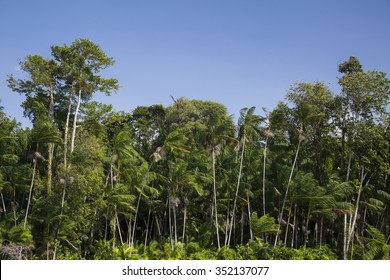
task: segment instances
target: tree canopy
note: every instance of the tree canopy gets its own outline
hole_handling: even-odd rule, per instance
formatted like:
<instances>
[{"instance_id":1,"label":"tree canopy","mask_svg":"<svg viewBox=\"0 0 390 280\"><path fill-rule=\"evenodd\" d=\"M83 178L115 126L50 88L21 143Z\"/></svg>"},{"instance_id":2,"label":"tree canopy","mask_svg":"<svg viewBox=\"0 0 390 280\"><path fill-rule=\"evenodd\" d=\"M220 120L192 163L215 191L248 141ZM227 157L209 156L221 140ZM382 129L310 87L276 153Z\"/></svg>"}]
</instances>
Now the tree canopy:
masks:
<instances>
[{"instance_id":1,"label":"tree canopy","mask_svg":"<svg viewBox=\"0 0 390 280\"><path fill-rule=\"evenodd\" d=\"M365 71L357 58L352 56L338 66L341 91L334 94L323 82L295 83L289 90L284 100L271 110L264 109L260 112L253 106L241 109L237 125L224 105L212 101L192 100L183 97L174 99L171 105L138 106L130 112L115 112L111 105L91 101L91 96L98 93L112 94L118 90L118 80L103 77L104 69L114 66L114 61L97 44L85 39L78 39L70 45L52 46L50 58L30 54L19 64L26 78L9 76L7 82L12 91L26 96L21 105L33 128L22 129L18 123L0 111L0 255L2 259L390 259L390 179L390 123L389 110L390 82L385 73L374 70Z\"/></svg>"}]
</instances>

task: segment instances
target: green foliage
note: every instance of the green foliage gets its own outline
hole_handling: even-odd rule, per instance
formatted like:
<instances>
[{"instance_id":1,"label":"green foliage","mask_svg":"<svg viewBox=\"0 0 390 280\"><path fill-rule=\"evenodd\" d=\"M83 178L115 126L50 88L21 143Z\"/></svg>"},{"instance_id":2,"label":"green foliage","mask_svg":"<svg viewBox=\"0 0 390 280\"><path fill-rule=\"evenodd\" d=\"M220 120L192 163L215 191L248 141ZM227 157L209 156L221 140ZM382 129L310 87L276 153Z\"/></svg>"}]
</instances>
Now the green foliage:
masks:
<instances>
[{"instance_id":1,"label":"green foliage","mask_svg":"<svg viewBox=\"0 0 390 280\"><path fill-rule=\"evenodd\" d=\"M259 218L258 217L256 212L253 212L251 217L251 221L253 232L255 236L260 238L261 237L265 234L269 234L271 233L275 234L279 232L278 226L275 222L275 221L274 217L270 217L268 214Z\"/></svg>"},{"instance_id":2,"label":"green foliage","mask_svg":"<svg viewBox=\"0 0 390 280\"><path fill-rule=\"evenodd\" d=\"M300 249L287 248L280 244L274 248L267 250L267 259L274 260L337 260L337 254L330 249L326 245L318 248L298 248Z\"/></svg>"},{"instance_id":3,"label":"green foliage","mask_svg":"<svg viewBox=\"0 0 390 280\"><path fill-rule=\"evenodd\" d=\"M367 225L367 232L369 236L370 237L361 237L362 240L363 238L364 244L364 248L363 246L364 254L364 259L373 260L390 260L390 245L386 243L385 239L384 234L374 227L368 224Z\"/></svg>"},{"instance_id":4,"label":"green foliage","mask_svg":"<svg viewBox=\"0 0 390 280\"><path fill-rule=\"evenodd\" d=\"M390 122L388 107L390 83L384 72L364 71L357 58L353 57L339 65L341 92L337 96L322 82L293 84L285 99L264 117L257 115L254 107L242 108L236 126L225 106L216 102L178 98L169 106L157 105L136 107L132 112L113 112L112 106L92 101L93 95L100 92L110 95L118 90L118 80L100 77L101 71L115 63L97 44L85 39L79 39L68 45L51 47L51 58L29 55L19 64L25 79L9 76L7 82L12 91L26 96L22 104L24 114L32 120L32 128L24 129L0 111L0 256L6 259L166 259L191 260L214 259L224 260L295 259L389 259L388 230L390 221L389 196Z\"/></svg>"}]
</instances>

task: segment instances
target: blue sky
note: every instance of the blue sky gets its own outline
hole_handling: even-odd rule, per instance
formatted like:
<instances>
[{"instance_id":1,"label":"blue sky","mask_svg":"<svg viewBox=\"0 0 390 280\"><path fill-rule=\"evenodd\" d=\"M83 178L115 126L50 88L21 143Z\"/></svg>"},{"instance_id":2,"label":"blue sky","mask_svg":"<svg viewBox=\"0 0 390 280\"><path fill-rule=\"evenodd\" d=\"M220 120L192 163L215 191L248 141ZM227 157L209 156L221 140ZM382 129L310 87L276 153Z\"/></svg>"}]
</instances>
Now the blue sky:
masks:
<instances>
[{"instance_id":1,"label":"blue sky","mask_svg":"<svg viewBox=\"0 0 390 280\"><path fill-rule=\"evenodd\" d=\"M55 45L71 44L76 38L87 38L100 45L105 52L116 60L116 64L102 73L106 77L118 78L121 88L117 94L109 97L99 94L94 95L97 101L113 104L115 110L132 111L136 106L158 104L168 105L172 103L170 96L217 101L225 105L230 113L239 116L239 110L244 107L256 106L260 115L262 106L272 110L278 102L283 100L289 88L296 82L323 82L337 94L339 90L337 83L338 65L352 55L359 59L365 70L377 70L390 73L390 0L347 0L343 1L297 0L293 1L269 0L125 0L96 1L70 0L65 1L33 0L0 0L0 99L6 113L26 125L28 121L23 119L20 105L24 97L12 92L7 88L5 80L9 74L22 78L22 74L18 69L18 62L31 53L50 58L50 46Z\"/></svg>"}]
</instances>

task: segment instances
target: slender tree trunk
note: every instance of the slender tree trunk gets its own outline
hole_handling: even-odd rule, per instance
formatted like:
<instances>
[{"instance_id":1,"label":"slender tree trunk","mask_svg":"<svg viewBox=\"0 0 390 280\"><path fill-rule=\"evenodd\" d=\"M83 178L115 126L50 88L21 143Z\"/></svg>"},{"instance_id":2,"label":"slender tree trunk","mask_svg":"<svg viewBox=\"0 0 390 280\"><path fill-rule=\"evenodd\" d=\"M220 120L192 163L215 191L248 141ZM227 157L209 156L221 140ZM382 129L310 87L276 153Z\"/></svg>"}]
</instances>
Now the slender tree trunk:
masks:
<instances>
[{"instance_id":1,"label":"slender tree trunk","mask_svg":"<svg viewBox=\"0 0 390 280\"><path fill-rule=\"evenodd\" d=\"M106 211L105 224L104 240L104 244L106 245L108 233L108 229L109 217L108 219L109 215L109 211L108 207Z\"/></svg>"},{"instance_id":2,"label":"slender tree trunk","mask_svg":"<svg viewBox=\"0 0 390 280\"><path fill-rule=\"evenodd\" d=\"M289 229L290 219L291 217L292 207L290 207L289 210L288 216L286 229L285 234L284 243L286 247L287 244L288 235Z\"/></svg>"},{"instance_id":3,"label":"slender tree trunk","mask_svg":"<svg viewBox=\"0 0 390 280\"><path fill-rule=\"evenodd\" d=\"M347 223L347 213L344 213L344 223L343 240L343 259L346 260L347 258L347 234L348 236L347 228L348 230Z\"/></svg>"},{"instance_id":4,"label":"slender tree trunk","mask_svg":"<svg viewBox=\"0 0 390 280\"><path fill-rule=\"evenodd\" d=\"M112 224L113 236L113 240L112 249L114 249L116 244L116 220L115 218L117 214L116 207L116 205L114 205L114 216Z\"/></svg>"},{"instance_id":5,"label":"slender tree trunk","mask_svg":"<svg viewBox=\"0 0 390 280\"><path fill-rule=\"evenodd\" d=\"M233 225L235 214L237 201L240 183L242 172L243 163L245 147L246 138L244 134L243 139L242 153L241 156L240 165L238 178L235 196L233 207L231 222L230 228L229 230L228 247L230 246L231 236Z\"/></svg>"},{"instance_id":6,"label":"slender tree trunk","mask_svg":"<svg viewBox=\"0 0 390 280\"><path fill-rule=\"evenodd\" d=\"M309 228L308 230L309 223L311 212L311 206L309 206L307 214L306 222L305 226L304 235L305 240L304 241L304 248L306 248L307 244L309 241Z\"/></svg>"},{"instance_id":7,"label":"slender tree trunk","mask_svg":"<svg viewBox=\"0 0 390 280\"><path fill-rule=\"evenodd\" d=\"M121 244L122 245L124 244L122 236L121 229L118 216L116 212L115 219L116 219L116 223L118 230L118 234L120 238Z\"/></svg>"},{"instance_id":8,"label":"slender tree trunk","mask_svg":"<svg viewBox=\"0 0 390 280\"><path fill-rule=\"evenodd\" d=\"M64 166L66 169L67 165L67 158L68 140L69 126L70 118L72 103L73 94L73 90L72 88L71 94L69 100L68 108L67 113L66 121L65 125L64 140Z\"/></svg>"},{"instance_id":9,"label":"slender tree trunk","mask_svg":"<svg viewBox=\"0 0 390 280\"><path fill-rule=\"evenodd\" d=\"M362 167L360 183L360 188L359 188L356 200L355 211L353 216L352 223L350 223L347 240L346 251L348 251L350 244L353 238L355 226L358 214L360 201L362 188L363 188L363 182L367 174L367 173L364 172L364 167Z\"/></svg>"},{"instance_id":10,"label":"slender tree trunk","mask_svg":"<svg viewBox=\"0 0 390 280\"><path fill-rule=\"evenodd\" d=\"M294 160L291 170L289 178L285 195L283 200L282 207L282 208L279 214L278 221L278 231L280 230L280 226L282 221L283 215L284 210L286 202L288 195L289 188L292 178L295 167L297 160L299 152L300 146L302 140L300 139L298 143L298 145ZM279 232L278 232L275 239L274 247L276 247L279 236Z\"/></svg>"},{"instance_id":11,"label":"slender tree trunk","mask_svg":"<svg viewBox=\"0 0 390 280\"><path fill-rule=\"evenodd\" d=\"M263 153L263 174L262 178L263 188L263 214L265 217L266 213L266 162L267 148L268 138L269 136L267 135L265 143L265 145Z\"/></svg>"},{"instance_id":12,"label":"slender tree trunk","mask_svg":"<svg viewBox=\"0 0 390 280\"><path fill-rule=\"evenodd\" d=\"M47 193L49 194L51 193L52 185L52 169L54 150L54 143L49 143L48 146L48 162L47 181ZM52 125L54 122L54 92L52 87L50 90L50 96L49 115L49 119Z\"/></svg>"},{"instance_id":13,"label":"slender tree trunk","mask_svg":"<svg viewBox=\"0 0 390 280\"><path fill-rule=\"evenodd\" d=\"M151 213L151 207L149 207L148 217L147 222L146 229L145 240L144 245L146 248L148 239L149 232L149 228Z\"/></svg>"},{"instance_id":14,"label":"slender tree trunk","mask_svg":"<svg viewBox=\"0 0 390 280\"><path fill-rule=\"evenodd\" d=\"M81 88L78 92L78 99L75 111L73 123L73 129L71 139L71 153L73 153L75 144L76 131L77 127L77 122L78 114L81 102L81 92L82 94Z\"/></svg>"},{"instance_id":15,"label":"slender tree trunk","mask_svg":"<svg viewBox=\"0 0 390 280\"><path fill-rule=\"evenodd\" d=\"M293 223L293 230L292 234L291 247L292 248L294 247L294 243L295 237L297 231L296 216L297 209L297 205L296 202L294 206Z\"/></svg>"},{"instance_id":16,"label":"slender tree trunk","mask_svg":"<svg viewBox=\"0 0 390 280\"><path fill-rule=\"evenodd\" d=\"M173 205L172 209L173 213L174 223L174 234L175 240L174 238L175 242L174 245L176 246L178 241L177 238L177 225L176 210L176 205Z\"/></svg>"},{"instance_id":17,"label":"slender tree trunk","mask_svg":"<svg viewBox=\"0 0 390 280\"><path fill-rule=\"evenodd\" d=\"M50 195L52 187L52 169L54 150L54 143L49 143L48 146L48 163L47 180L47 193Z\"/></svg>"},{"instance_id":18,"label":"slender tree trunk","mask_svg":"<svg viewBox=\"0 0 390 280\"><path fill-rule=\"evenodd\" d=\"M250 201L249 194L247 194L248 208L248 214L249 226L250 236L250 240L253 240L254 239L252 227L251 220L251 210Z\"/></svg>"},{"instance_id":19,"label":"slender tree trunk","mask_svg":"<svg viewBox=\"0 0 390 280\"><path fill-rule=\"evenodd\" d=\"M33 173L30 187L28 201L24 222L24 229L26 229L27 220L29 209L30 204L31 200L32 192L34 184L36 169L37 162L37 158L34 158L33 160L34 164L33 169Z\"/></svg>"},{"instance_id":20,"label":"slender tree trunk","mask_svg":"<svg viewBox=\"0 0 390 280\"><path fill-rule=\"evenodd\" d=\"M319 235L319 244L320 248L322 247L323 239L323 217L321 217L320 223L320 227L319 232L320 230Z\"/></svg>"},{"instance_id":21,"label":"slender tree trunk","mask_svg":"<svg viewBox=\"0 0 390 280\"><path fill-rule=\"evenodd\" d=\"M63 188L63 192L61 201L61 205L60 216L62 216L63 215L64 205L66 190L66 188L67 184L65 180ZM56 234L56 239L58 235L60 230L61 224L61 219L57 227ZM55 243L55 247L53 256L53 260L55 260L56 256L57 249L57 245L59 244ZM61 218L62 220L62 217Z\"/></svg>"},{"instance_id":22,"label":"slender tree trunk","mask_svg":"<svg viewBox=\"0 0 390 280\"><path fill-rule=\"evenodd\" d=\"M171 210L171 201L170 196L169 194L168 201L168 214L169 224L169 228L170 240L172 250L174 248L173 239L172 225Z\"/></svg>"},{"instance_id":23,"label":"slender tree trunk","mask_svg":"<svg viewBox=\"0 0 390 280\"><path fill-rule=\"evenodd\" d=\"M346 178L346 182L349 181L350 173L351 169L351 165L353 152L351 151L349 155L347 170Z\"/></svg>"},{"instance_id":24,"label":"slender tree trunk","mask_svg":"<svg viewBox=\"0 0 390 280\"><path fill-rule=\"evenodd\" d=\"M226 218L225 227L225 240L224 245L226 246L228 244L228 240L229 234L228 235L230 223L230 219L229 206L227 208Z\"/></svg>"},{"instance_id":25,"label":"slender tree trunk","mask_svg":"<svg viewBox=\"0 0 390 280\"><path fill-rule=\"evenodd\" d=\"M183 212L183 227L182 238L182 242L185 243L185 234L186 230L187 214L187 205L185 205Z\"/></svg>"},{"instance_id":26,"label":"slender tree trunk","mask_svg":"<svg viewBox=\"0 0 390 280\"><path fill-rule=\"evenodd\" d=\"M162 232L160 228L159 222L157 216L155 216L156 224L159 236L163 235L162 234Z\"/></svg>"},{"instance_id":27,"label":"slender tree trunk","mask_svg":"<svg viewBox=\"0 0 390 280\"><path fill-rule=\"evenodd\" d=\"M240 244L243 244L244 228L244 205L241 210L242 210L241 212L240 227L241 231L240 229Z\"/></svg>"},{"instance_id":28,"label":"slender tree trunk","mask_svg":"<svg viewBox=\"0 0 390 280\"><path fill-rule=\"evenodd\" d=\"M214 146L212 150L213 170L213 194L214 200L215 218L215 226L216 230L217 240L218 249L220 249L220 245L219 230L218 216L217 209L216 189L216 177L215 166L216 164Z\"/></svg>"},{"instance_id":29,"label":"slender tree trunk","mask_svg":"<svg viewBox=\"0 0 390 280\"><path fill-rule=\"evenodd\" d=\"M2 202L3 211L5 216L7 215L7 212L5 203L2 191L0 191L1 198Z\"/></svg>"},{"instance_id":30,"label":"slender tree trunk","mask_svg":"<svg viewBox=\"0 0 390 280\"><path fill-rule=\"evenodd\" d=\"M129 247L131 246L131 242L132 226L132 220L131 216L130 216L128 224L127 239L127 243Z\"/></svg>"},{"instance_id":31,"label":"slender tree trunk","mask_svg":"<svg viewBox=\"0 0 390 280\"><path fill-rule=\"evenodd\" d=\"M132 254L132 249L134 242L136 226L138 214L139 208L141 197L141 193L143 189L143 186L140 193L138 197L136 209L135 214L133 226L133 231L131 236L130 249L130 258Z\"/></svg>"},{"instance_id":32,"label":"slender tree trunk","mask_svg":"<svg viewBox=\"0 0 390 280\"><path fill-rule=\"evenodd\" d=\"M344 171L345 152L345 128L342 128L342 132L341 147L341 170Z\"/></svg>"},{"instance_id":33,"label":"slender tree trunk","mask_svg":"<svg viewBox=\"0 0 390 280\"><path fill-rule=\"evenodd\" d=\"M65 181L63 188L63 192L61 202L61 208L60 215L61 215L63 214L64 204L66 192L66 183Z\"/></svg>"}]
</instances>

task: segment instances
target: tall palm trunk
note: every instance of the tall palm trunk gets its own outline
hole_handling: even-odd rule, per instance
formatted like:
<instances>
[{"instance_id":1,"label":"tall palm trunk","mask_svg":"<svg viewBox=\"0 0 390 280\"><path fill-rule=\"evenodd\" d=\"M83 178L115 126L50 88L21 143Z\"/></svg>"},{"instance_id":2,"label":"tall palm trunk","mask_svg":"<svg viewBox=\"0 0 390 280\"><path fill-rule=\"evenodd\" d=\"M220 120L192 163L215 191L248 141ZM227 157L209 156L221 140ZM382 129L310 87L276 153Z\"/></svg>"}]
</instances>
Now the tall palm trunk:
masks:
<instances>
[{"instance_id":1,"label":"tall palm trunk","mask_svg":"<svg viewBox=\"0 0 390 280\"><path fill-rule=\"evenodd\" d=\"M288 235L289 229L290 221L292 209L292 206L291 206L288 211L287 225L286 228L284 241L285 247L287 244Z\"/></svg>"},{"instance_id":2,"label":"tall palm trunk","mask_svg":"<svg viewBox=\"0 0 390 280\"><path fill-rule=\"evenodd\" d=\"M116 224L118 229L118 233L121 243L122 246L124 244L122 235L121 228L117 212L115 215Z\"/></svg>"},{"instance_id":3,"label":"tall palm trunk","mask_svg":"<svg viewBox=\"0 0 390 280\"><path fill-rule=\"evenodd\" d=\"M82 91L83 90L79 89L78 94L78 99L75 111L73 123L73 129L71 139L71 153L73 153L75 144L74 145L75 139L77 126L77 122L78 114L81 102L81 95Z\"/></svg>"},{"instance_id":4,"label":"tall palm trunk","mask_svg":"<svg viewBox=\"0 0 390 280\"><path fill-rule=\"evenodd\" d=\"M143 182L137 201L137 205L136 207L134 220L132 234L128 237L130 237L130 258L132 254L132 249L134 241L135 236L135 232L137 220L139 209L140 202L141 198L141 195L143 191L144 187L144 183ZM151 169L152 165L153 164L151 164L148 169L148 171L146 179L147 181L149 177L149 173Z\"/></svg>"},{"instance_id":5,"label":"tall palm trunk","mask_svg":"<svg viewBox=\"0 0 390 280\"><path fill-rule=\"evenodd\" d=\"M149 228L151 213L151 206L149 206L148 217L146 227L145 239L144 244L144 245L146 249L148 239L149 231L150 233ZM153 222L152 220L152 224L153 226ZM152 228L151 229L152 231Z\"/></svg>"},{"instance_id":6,"label":"tall palm trunk","mask_svg":"<svg viewBox=\"0 0 390 280\"><path fill-rule=\"evenodd\" d=\"M47 180L47 193L50 195L52 188L52 173L53 175L52 168L53 163L54 147L54 143L49 143L48 146L48 163Z\"/></svg>"},{"instance_id":7,"label":"tall palm trunk","mask_svg":"<svg viewBox=\"0 0 390 280\"><path fill-rule=\"evenodd\" d=\"M231 236L233 225L235 214L237 201L240 183L241 179L243 163L245 147L246 138L244 133L243 140L242 152L241 156L239 172L236 190L234 202L233 207L231 222L229 231L228 244L226 245L230 246Z\"/></svg>"},{"instance_id":8,"label":"tall palm trunk","mask_svg":"<svg viewBox=\"0 0 390 280\"><path fill-rule=\"evenodd\" d=\"M352 222L350 222L350 227L349 225L347 240L346 245L345 256L349 249L351 241L352 241L355 230L355 227L359 209L361 194L361 192L363 187L363 183L366 177L367 173L364 172L364 167L362 167L361 173L360 184L360 188L359 188L356 200L355 210L354 214L352 218ZM365 183L368 184L368 183L369 182Z\"/></svg>"},{"instance_id":9,"label":"tall palm trunk","mask_svg":"<svg viewBox=\"0 0 390 280\"><path fill-rule=\"evenodd\" d=\"M219 230L218 217L217 208L216 189L216 176L215 167L216 163L215 158L215 153L214 146L212 150L213 169L213 195L214 201L215 219L215 225L216 229L217 241L218 249L220 249L220 245Z\"/></svg>"},{"instance_id":10,"label":"tall palm trunk","mask_svg":"<svg viewBox=\"0 0 390 280\"><path fill-rule=\"evenodd\" d=\"M49 143L48 146L48 162L47 181L47 193L49 194L51 193L52 185L52 169L54 150L54 143ZM52 125L54 122L54 93L52 87L50 90L50 96L49 115L49 119Z\"/></svg>"},{"instance_id":11,"label":"tall palm trunk","mask_svg":"<svg viewBox=\"0 0 390 280\"><path fill-rule=\"evenodd\" d=\"M345 260L347 259L348 243L349 228L348 225L348 214L346 213L344 213L344 223L343 242L343 259ZM348 182L349 181L351 166L353 152L352 154L352 150L349 154L347 170L346 176L346 180L344 181Z\"/></svg>"},{"instance_id":12,"label":"tall palm trunk","mask_svg":"<svg viewBox=\"0 0 390 280\"><path fill-rule=\"evenodd\" d=\"M172 209L174 222L174 239L175 237L174 241L175 241L174 245L176 246L178 241L177 236L177 225L176 204L170 204L172 205Z\"/></svg>"},{"instance_id":13,"label":"tall palm trunk","mask_svg":"<svg viewBox=\"0 0 390 280\"><path fill-rule=\"evenodd\" d=\"M226 212L226 216L225 229L225 238L224 245L226 246L228 244L228 240L229 234L228 234L230 223L230 215L229 211L230 206L228 205Z\"/></svg>"},{"instance_id":14,"label":"tall palm trunk","mask_svg":"<svg viewBox=\"0 0 390 280\"><path fill-rule=\"evenodd\" d=\"M7 212L5 204L4 197L2 191L0 191L0 193L2 204L3 212L5 216L7 216Z\"/></svg>"},{"instance_id":15,"label":"tall palm trunk","mask_svg":"<svg viewBox=\"0 0 390 280\"><path fill-rule=\"evenodd\" d=\"M266 138L265 145L263 153L263 174L262 179L263 187L262 192L263 190L263 214L265 217L266 213L266 193L265 195L266 187L266 182L265 184L266 176L266 159L267 147L268 139L269 135L267 134Z\"/></svg>"},{"instance_id":16,"label":"tall palm trunk","mask_svg":"<svg viewBox=\"0 0 390 280\"><path fill-rule=\"evenodd\" d=\"M137 204L135 214L133 226L131 237L130 244L130 258L132 254L132 249L134 241L135 235L136 226L138 214L139 208L141 197L141 193L143 189L143 187L140 192L138 197Z\"/></svg>"},{"instance_id":17,"label":"tall palm trunk","mask_svg":"<svg viewBox=\"0 0 390 280\"><path fill-rule=\"evenodd\" d=\"M183 215L183 225L182 238L182 242L185 243L185 234L186 230L187 214L187 205L184 206Z\"/></svg>"},{"instance_id":18,"label":"tall palm trunk","mask_svg":"<svg viewBox=\"0 0 390 280\"><path fill-rule=\"evenodd\" d=\"M67 158L68 142L69 124L70 120L70 116L72 107L73 89L72 88L70 96L69 101L67 112L65 127L64 138L64 167L67 168Z\"/></svg>"},{"instance_id":19,"label":"tall palm trunk","mask_svg":"<svg viewBox=\"0 0 390 280\"><path fill-rule=\"evenodd\" d=\"M282 221L283 215L284 210L288 195L289 188L292 178L295 167L297 160L300 148L300 145L302 141L301 137L299 140L297 149L294 160L291 170L289 178L285 195L283 201L281 210L279 214L278 221L278 231L280 230L280 226ZM280 233L278 232L275 239L274 247L276 247L276 246L279 236Z\"/></svg>"},{"instance_id":20,"label":"tall palm trunk","mask_svg":"<svg viewBox=\"0 0 390 280\"><path fill-rule=\"evenodd\" d=\"M33 162L34 162L33 169L33 173L32 177L31 182L29 193L28 202L27 206L26 211L24 222L24 229L26 229L27 219L30 205L32 193L33 188L34 184L36 170L37 160L37 159L34 155Z\"/></svg>"},{"instance_id":21,"label":"tall palm trunk","mask_svg":"<svg viewBox=\"0 0 390 280\"><path fill-rule=\"evenodd\" d=\"M291 248L295 247L294 246L294 240L297 230L296 218L297 212L296 214L297 210L297 205L296 202L294 206L293 223L293 229L292 233Z\"/></svg>"},{"instance_id":22,"label":"tall palm trunk","mask_svg":"<svg viewBox=\"0 0 390 280\"><path fill-rule=\"evenodd\" d=\"M172 250L174 248L173 239L172 226L171 209L171 204L170 193L168 196L168 212L169 228L170 240Z\"/></svg>"},{"instance_id":23,"label":"tall palm trunk","mask_svg":"<svg viewBox=\"0 0 390 280\"><path fill-rule=\"evenodd\" d=\"M249 194L247 194L247 198L248 204L247 203L248 209L248 214L249 226L250 236L250 240L253 240L254 238L252 227L251 218L251 210L250 201Z\"/></svg>"}]
</instances>

